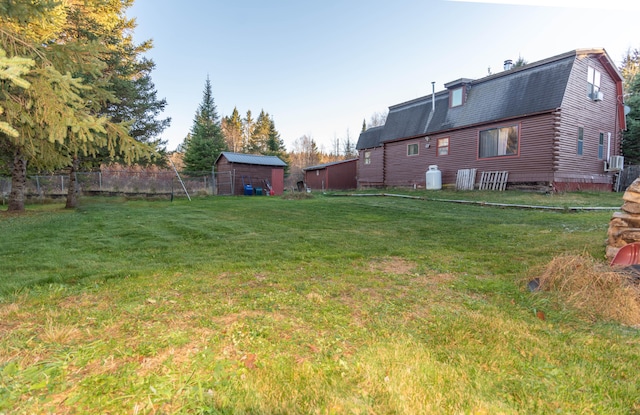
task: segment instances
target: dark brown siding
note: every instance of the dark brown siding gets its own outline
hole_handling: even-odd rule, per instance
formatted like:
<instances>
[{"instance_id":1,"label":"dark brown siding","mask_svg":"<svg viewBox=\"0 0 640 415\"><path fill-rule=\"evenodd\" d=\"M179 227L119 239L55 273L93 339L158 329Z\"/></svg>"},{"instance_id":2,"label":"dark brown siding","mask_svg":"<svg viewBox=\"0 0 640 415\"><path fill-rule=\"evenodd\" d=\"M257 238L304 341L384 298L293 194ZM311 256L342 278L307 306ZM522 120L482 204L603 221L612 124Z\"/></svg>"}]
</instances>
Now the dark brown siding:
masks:
<instances>
[{"instance_id":1,"label":"dark brown siding","mask_svg":"<svg viewBox=\"0 0 640 415\"><path fill-rule=\"evenodd\" d=\"M454 184L458 169L475 168L479 171L509 170L509 182L529 182L552 181L552 149L554 134L553 124L554 118L553 114L543 114L522 119L489 124L443 134L430 136L427 149L427 141L423 138L389 143L385 144L386 154L386 185L391 186L424 186L426 182L426 172L430 165L437 165L442 174L442 184ZM484 159L478 159L478 139L480 131L488 128L507 127L514 125L519 126L519 155ZM437 156L437 139L450 137L449 154L444 156ZM419 156L407 156L407 144L419 143Z\"/></svg>"},{"instance_id":2,"label":"dark brown siding","mask_svg":"<svg viewBox=\"0 0 640 415\"><path fill-rule=\"evenodd\" d=\"M375 187L379 187L384 185L384 151L383 147L375 147L375 148L360 150L359 153L359 158L357 162L357 184L358 188ZM365 162L365 152L371 152L371 163L367 165Z\"/></svg>"},{"instance_id":3,"label":"dark brown siding","mask_svg":"<svg viewBox=\"0 0 640 415\"><path fill-rule=\"evenodd\" d=\"M620 155L619 135L617 130L617 100L616 83L609 75L597 58L589 56L578 56L570 76L560 116L561 125L558 131L558 141L556 145L558 154L555 166L555 181L610 183L610 174L604 171L604 162L607 157L607 147L609 132L611 136L609 151L611 155ZM603 100L598 102L591 100L587 95L587 69L589 65L599 71L601 75L600 91L604 94ZM582 155L577 155L577 145L578 127L584 127L584 146ZM598 159L599 134L604 133L604 152L602 159Z\"/></svg>"}]
</instances>

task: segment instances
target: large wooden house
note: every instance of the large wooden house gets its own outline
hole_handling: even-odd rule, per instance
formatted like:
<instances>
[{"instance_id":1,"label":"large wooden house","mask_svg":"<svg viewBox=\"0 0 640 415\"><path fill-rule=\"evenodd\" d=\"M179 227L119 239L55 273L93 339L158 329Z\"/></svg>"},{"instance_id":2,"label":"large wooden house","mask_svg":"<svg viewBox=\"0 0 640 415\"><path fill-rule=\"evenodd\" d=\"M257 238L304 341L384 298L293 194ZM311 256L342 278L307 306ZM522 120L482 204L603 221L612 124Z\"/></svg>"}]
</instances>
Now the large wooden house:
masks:
<instances>
[{"instance_id":1,"label":"large wooden house","mask_svg":"<svg viewBox=\"0 0 640 415\"><path fill-rule=\"evenodd\" d=\"M479 178L481 172L508 171L508 186L526 185L547 186L555 191L586 189L611 190L615 172L620 170L623 160L620 156L620 132L626 128L621 75L604 49L580 49L512 69L505 61L505 71L475 80L462 78L445 84L445 90L390 107L385 125L366 130L359 136L358 186L426 186L426 172L430 165L437 165L444 185L455 184L459 170L475 171Z\"/></svg>"}]
</instances>

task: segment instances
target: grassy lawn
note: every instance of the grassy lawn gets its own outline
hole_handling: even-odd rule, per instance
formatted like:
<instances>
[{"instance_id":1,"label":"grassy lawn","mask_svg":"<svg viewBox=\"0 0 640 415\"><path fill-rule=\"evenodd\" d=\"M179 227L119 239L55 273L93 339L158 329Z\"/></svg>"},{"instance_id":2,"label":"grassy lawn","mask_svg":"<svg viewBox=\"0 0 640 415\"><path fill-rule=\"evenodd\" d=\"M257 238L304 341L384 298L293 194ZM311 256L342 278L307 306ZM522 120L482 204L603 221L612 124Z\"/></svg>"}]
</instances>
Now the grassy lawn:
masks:
<instances>
[{"instance_id":1,"label":"grassy lawn","mask_svg":"<svg viewBox=\"0 0 640 415\"><path fill-rule=\"evenodd\" d=\"M233 414L601 413L614 414L640 413L640 331L614 322L595 319L567 306L550 292L528 293L525 283L559 254L587 254L603 261L607 226L613 211L560 212L518 209L385 197L331 197L318 195L305 201L269 197L223 197L173 201L127 201L116 199L83 199L81 209L66 212L60 205L33 205L25 215L0 215L0 413L108 413L149 414L172 413ZM436 192L420 194L435 198L556 206L621 206L621 194L536 195L520 193ZM546 320L537 319L535 310L545 310Z\"/></svg>"}]
</instances>

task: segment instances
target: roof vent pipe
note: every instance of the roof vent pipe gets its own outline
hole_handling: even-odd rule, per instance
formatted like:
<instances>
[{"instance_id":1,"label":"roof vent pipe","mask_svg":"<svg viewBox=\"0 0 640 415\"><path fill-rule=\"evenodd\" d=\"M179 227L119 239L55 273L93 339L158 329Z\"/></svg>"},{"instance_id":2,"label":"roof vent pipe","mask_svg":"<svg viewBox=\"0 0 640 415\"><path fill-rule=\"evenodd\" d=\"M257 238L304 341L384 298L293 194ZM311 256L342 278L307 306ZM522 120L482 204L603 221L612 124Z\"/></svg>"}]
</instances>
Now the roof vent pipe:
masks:
<instances>
[{"instance_id":1,"label":"roof vent pipe","mask_svg":"<svg viewBox=\"0 0 640 415\"><path fill-rule=\"evenodd\" d=\"M510 59L508 59L504 61L504 71L512 69L513 65L513 61Z\"/></svg>"},{"instance_id":2,"label":"roof vent pipe","mask_svg":"<svg viewBox=\"0 0 640 415\"><path fill-rule=\"evenodd\" d=\"M432 111L435 111L435 81L432 81Z\"/></svg>"}]
</instances>

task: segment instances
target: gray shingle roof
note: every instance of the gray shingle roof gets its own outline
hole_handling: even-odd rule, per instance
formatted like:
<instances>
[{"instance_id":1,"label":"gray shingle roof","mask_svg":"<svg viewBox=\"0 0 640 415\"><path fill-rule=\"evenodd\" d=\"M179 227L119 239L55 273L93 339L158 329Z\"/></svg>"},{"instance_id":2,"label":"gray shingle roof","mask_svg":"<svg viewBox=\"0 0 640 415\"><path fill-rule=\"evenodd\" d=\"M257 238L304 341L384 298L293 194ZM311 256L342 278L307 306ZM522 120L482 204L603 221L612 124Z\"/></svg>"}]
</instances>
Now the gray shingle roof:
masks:
<instances>
[{"instance_id":1,"label":"gray shingle roof","mask_svg":"<svg viewBox=\"0 0 640 415\"><path fill-rule=\"evenodd\" d=\"M432 115L432 94L390 107L385 126L379 134L379 146L383 142L458 128L553 110L561 106L567 84L576 56L576 50L518 68L485 77L477 80L463 79L446 84L467 83L467 95L464 105L449 109L449 90L444 90L435 94L435 110ZM364 135L368 130L361 134L357 148L361 149L375 146L361 146L361 141L369 143L370 138Z\"/></svg>"},{"instance_id":2,"label":"gray shingle roof","mask_svg":"<svg viewBox=\"0 0 640 415\"><path fill-rule=\"evenodd\" d=\"M222 152L218 159L223 156L230 162L233 163L260 165L280 167L283 167L287 165L286 163L276 156L269 156L249 154L238 153L228 152Z\"/></svg>"},{"instance_id":3,"label":"gray shingle roof","mask_svg":"<svg viewBox=\"0 0 640 415\"><path fill-rule=\"evenodd\" d=\"M378 147L382 144L381 138L381 134L383 130L384 126L380 126L376 127L373 127L366 130L360 134L358 141L356 145L356 149L359 150Z\"/></svg>"}]
</instances>

